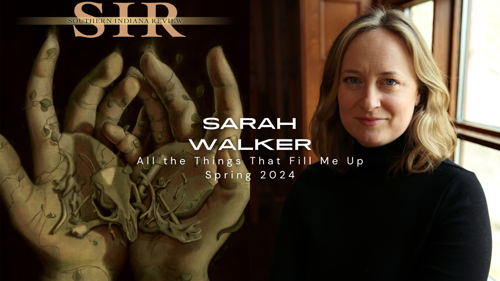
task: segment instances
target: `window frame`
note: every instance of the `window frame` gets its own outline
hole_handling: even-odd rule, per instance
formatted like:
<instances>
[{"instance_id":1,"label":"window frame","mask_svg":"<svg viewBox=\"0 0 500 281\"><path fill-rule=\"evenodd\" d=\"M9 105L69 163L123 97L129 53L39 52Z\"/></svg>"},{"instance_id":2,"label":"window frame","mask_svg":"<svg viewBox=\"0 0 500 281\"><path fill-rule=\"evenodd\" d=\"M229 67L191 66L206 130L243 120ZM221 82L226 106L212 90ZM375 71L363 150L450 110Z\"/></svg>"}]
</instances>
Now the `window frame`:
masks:
<instances>
[{"instance_id":1,"label":"window frame","mask_svg":"<svg viewBox=\"0 0 500 281\"><path fill-rule=\"evenodd\" d=\"M448 112L456 128L457 134L459 139L471 142L497 150L500 150L500 129L495 128L475 123L457 119L457 107L458 103L463 101L458 100L459 83L463 82L459 79L460 55L460 39L462 35L461 29L462 17L462 0L433 0L434 4L433 45L432 51L436 62L444 75L447 77L446 81L450 94L450 104ZM398 8L404 11L404 8L425 2L430 0L377 0L376 4Z\"/></svg>"}]
</instances>

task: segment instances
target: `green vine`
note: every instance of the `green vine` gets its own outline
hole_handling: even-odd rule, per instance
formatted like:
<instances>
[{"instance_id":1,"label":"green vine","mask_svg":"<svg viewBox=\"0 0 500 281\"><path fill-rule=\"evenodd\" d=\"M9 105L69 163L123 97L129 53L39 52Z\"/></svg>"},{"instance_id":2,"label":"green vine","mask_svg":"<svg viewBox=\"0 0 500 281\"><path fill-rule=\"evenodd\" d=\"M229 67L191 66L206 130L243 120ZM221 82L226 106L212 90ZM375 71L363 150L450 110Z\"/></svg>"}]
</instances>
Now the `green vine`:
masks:
<instances>
[{"instance_id":1,"label":"green vine","mask_svg":"<svg viewBox=\"0 0 500 281\"><path fill-rule=\"evenodd\" d=\"M129 101L127 97L125 97L121 99L121 105L120 102L116 99L112 100L108 100L107 104L108 108L112 108L114 103L120 107L126 107Z\"/></svg>"},{"instance_id":2,"label":"green vine","mask_svg":"<svg viewBox=\"0 0 500 281\"><path fill-rule=\"evenodd\" d=\"M52 102L48 98L42 97L42 99L40 100L36 100L36 98L38 95L37 91L36 90L32 90L28 95L28 97L32 104L30 106L22 109L29 109L37 105L40 105L43 111L46 111L51 105L52 107Z\"/></svg>"}]
</instances>

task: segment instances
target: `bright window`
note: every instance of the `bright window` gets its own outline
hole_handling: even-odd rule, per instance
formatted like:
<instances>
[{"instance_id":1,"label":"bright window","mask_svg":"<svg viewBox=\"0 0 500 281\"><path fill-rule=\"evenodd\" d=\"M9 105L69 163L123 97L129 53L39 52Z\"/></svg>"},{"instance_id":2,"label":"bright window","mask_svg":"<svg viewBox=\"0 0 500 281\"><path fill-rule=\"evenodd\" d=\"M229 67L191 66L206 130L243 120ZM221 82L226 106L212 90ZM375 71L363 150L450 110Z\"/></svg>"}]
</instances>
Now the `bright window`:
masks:
<instances>
[{"instance_id":1,"label":"bright window","mask_svg":"<svg viewBox=\"0 0 500 281\"><path fill-rule=\"evenodd\" d=\"M460 57L458 75L458 85L456 121L466 121L469 125L481 128L487 128L491 131L497 132L500 127L500 111L498 107L500 103L500 90L497 84L500 80L500 38L497 33L500 28L500 3L496 0L463 0L460 41ZM487 199L492 230L493 246L492 259L490 269L490 280L500 280L500 151L468 141L460 141L455 157L455 161L465 168L474 172L481 183Z\"/></svg>"},{"instance_id":2,"label":"bright window","mask_svg":"<svg viewBox=\"0 0 500 281\"><path fill-rule=\"evenodd\" d=\"M433 25L434 1L427 1L422 3L410 6L405 8L405 12L412 20L426 41L430 50L432 50Z\"/></svg>"},{"instance_id":3,"label":"bright window","mask_svg":"<svg viewBox=\"0 0 500 281\"><path fill-rule=\"evenodd\" d=\"M462 24L460 64L459 71L459 83L457 111L457 121L468 121L482 125L500 128L500 111L498 107L500 103L500 90L498 83L500 80L500 36L497 35L500 28L500 2L497 0L463 0Z\"/></svg>"}]
</instances>

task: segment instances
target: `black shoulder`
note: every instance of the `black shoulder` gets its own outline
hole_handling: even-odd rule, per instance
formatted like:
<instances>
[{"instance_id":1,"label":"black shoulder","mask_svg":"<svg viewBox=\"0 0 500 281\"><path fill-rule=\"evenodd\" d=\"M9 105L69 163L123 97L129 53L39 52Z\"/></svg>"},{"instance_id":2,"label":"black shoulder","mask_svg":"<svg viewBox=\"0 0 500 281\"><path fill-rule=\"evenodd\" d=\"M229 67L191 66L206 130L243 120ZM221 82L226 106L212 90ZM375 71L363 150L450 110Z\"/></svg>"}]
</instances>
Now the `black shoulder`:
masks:
<instances>
[{"instance_id":1,"label":"black shoulder","mask_svg":"<svg viewBox=\"0 0 500 281\"><path fill-rule=\"evenodd\" d=\"M487 211L487 207L485 195L481 185L475 173L469 171L447 159L442 162L434 172L440 177L448 178L446 186L443 194L442 203L444 204L453 202L455 204L459 202L463 203L462 206L474 206L474 209L482 209Z\"/></svg>"},{"instance_id":2,"label":"black shoulder","mask_svg":"<svg viewBox=\"0 0 500 281\"><path fill-rule=\"evenodd\" d=\"M446 158L437 168L446 169L450 171L454 171L456 173L461 173L466 172L470 173L471 172L462 167L450 160L451 159Z\"/></svg>"},{"instance_id":3,"label":"black shoulder","mask_svg":"<svg viewBox=\"0 0 500 281\"><path fill-rule=\"evenodd\" d=\"M472 172L456 164L448 159L446 159L440 163L441 164L429 173L432 175L440 179L443 183L447 182L451 184L451 183L464 180L471 181L475 183L479 184L476 175Z\"/></svg>"},{"instance_id":4,"label":"black shoulder","mask_svg":"<svg viewBox=\"0 0 500 281\"><path fill-rule=\"evenodd\" d=\"M418 272L418 280L426 279L441 280L456 280L458 275L460 280L486 280L491 260L491 227L489 219L487 203L481 186L475 174L445 159L428 177L430 179L425 187L427 191L436 190L436 197L428 196L422 197L419 203L428 203L426 220L433 224L429 228L429 235L421 255ZM441 182L443 178L447 181Z\"/></svg>"}]
</instances>

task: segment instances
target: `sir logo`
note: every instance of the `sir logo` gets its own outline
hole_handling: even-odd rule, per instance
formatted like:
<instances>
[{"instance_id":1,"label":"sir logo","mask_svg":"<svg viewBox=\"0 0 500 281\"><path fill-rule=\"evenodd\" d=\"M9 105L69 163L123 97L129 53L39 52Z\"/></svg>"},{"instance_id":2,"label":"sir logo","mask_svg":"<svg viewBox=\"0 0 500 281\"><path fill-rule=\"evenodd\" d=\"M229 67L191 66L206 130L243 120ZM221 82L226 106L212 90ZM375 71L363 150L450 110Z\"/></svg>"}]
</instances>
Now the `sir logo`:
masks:
<instances>
[{"instance_id":1,"label":"sir logo","mask_svg":"<svg viewBox=\"0 0 500 281\"><path fill-rule=\"evenodd\" d=\"M168 10L167 18L175 18L177 15L177 10L175 6L169 3L140 3L147 6L147 17L152 19L152 20L156 18L156 12L157 6L165 6ZM89 2L81 2L75 6L75 16L79 18L96 18L82 11L83 5L92 5L98 8L101 13L103 12L101 3ZM92 35L88 35L84 34L77 29L75 25L73 25L75 34L75 37L95 38L101 36L104 32L105 28L105 24L92 24L97 28L97 32ZM135 3L115 3L119 8L119 18L128 18L128 7ZM167 20L162 25L169 34L173 37L186 37L174 29L174 28ZM147 34L140 37L163 37L156 33L156 24L147 24ZM115 37L135 37L128 33L128 25L119 25L119 34L112 36Z\"/></svg>"}]
</instances>

